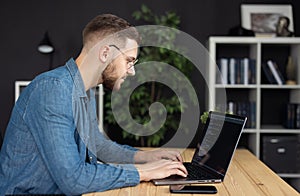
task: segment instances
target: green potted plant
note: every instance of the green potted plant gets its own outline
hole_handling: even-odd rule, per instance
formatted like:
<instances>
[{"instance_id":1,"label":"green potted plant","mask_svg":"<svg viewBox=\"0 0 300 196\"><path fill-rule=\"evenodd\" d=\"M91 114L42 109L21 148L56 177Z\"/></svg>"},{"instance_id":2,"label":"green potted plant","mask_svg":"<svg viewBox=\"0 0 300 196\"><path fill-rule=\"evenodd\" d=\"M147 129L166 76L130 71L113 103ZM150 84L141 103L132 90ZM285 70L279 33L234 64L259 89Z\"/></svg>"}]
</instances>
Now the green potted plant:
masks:
<instances>
[{"instance_id":1,"label":"green potted plant","mask_svg":"<svg viewBox=\"0 0 300 196\"><path fill-rule=\"evenodd\" d=\"M206 123L209 113L210 112L207 111L203 112L204 113L200 116L200 120L203 125Z\"/></svg>"},{"instance_id":2,"label":"green potted plant","mask_svg":"<svg viewBox=\"0 0 300 196\"><path fill-rule=\"evenodd\" d=\"M164 125L155 133L147 137L143 136L134 135L126 131L122 131L122 137L125 139L132 139L138 142L138 146L158 146L165 140L172 136L172 131L177 130L179 124L180 114L185 108L185 106L180 105L179 100L173 91L164 85L156 82L147 82L134 90L130 97L130 112L134 120L140 124L144 124L150 121L149 112L149 107L153 102L158 102L163 104L167 111L167 116ZM193 67L192 63L182 56L175 52L165 48L145 47L140 48L139 63L154 61L162 62L174 66L189 79ZM167 12L163 15L154 14L147 6L142 5L140 10L138 10L133 13L133 17L138 21L142 22L146 25L160 25L174 28L178 28L180 22L180 18L174 11ZM111 93L105 93L105 123L118 126L111 110ZM172 43L176 38L176 33L159 33L159 41L172 45ZM130 130L130 124L126 129ZM180 51L184 52L183 47Z\"/></svg>"}]
</instances>

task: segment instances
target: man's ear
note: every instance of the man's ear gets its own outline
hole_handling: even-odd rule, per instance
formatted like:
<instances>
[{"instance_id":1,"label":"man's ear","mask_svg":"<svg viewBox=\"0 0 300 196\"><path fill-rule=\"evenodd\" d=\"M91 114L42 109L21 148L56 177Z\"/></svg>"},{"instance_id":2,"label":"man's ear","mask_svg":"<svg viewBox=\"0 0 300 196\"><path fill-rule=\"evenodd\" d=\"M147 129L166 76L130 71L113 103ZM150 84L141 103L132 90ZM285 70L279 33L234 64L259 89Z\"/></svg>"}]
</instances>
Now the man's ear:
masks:
<instances>
[{"instance_id":1,"label":"man's ear","mask_svg":"<svg viewBox=\"0 0 300 196\"><path fill-rule=\"evenodd\" d=\"M99 51L99 59L102 63L106 63L107 62L109 58L109 55L110 47L106 45L102 47L101 47Z\"/></svg>"}]
</instances>

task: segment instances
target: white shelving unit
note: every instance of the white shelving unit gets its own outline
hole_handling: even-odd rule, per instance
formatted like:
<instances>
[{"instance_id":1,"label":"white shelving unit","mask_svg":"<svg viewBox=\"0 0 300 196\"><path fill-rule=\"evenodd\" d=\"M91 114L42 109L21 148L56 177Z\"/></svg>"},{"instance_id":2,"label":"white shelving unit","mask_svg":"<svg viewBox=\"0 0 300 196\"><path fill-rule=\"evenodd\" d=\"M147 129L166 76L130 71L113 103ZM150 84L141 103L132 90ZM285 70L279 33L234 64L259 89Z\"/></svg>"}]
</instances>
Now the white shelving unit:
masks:
<instances>
[{"instance_id":1,"label":"white shelving unit","mask_svg":"<svg viewBox=\"0 0 300 196\"><path fill-rule=\"evenodd\" d=\"M275 134L282 135L280 134L294 135L300 137L300 129L286 129L278 119L278 116L282 115L278 110L279 106L278 105L283 103L274 104L274 107L269 107L273 100L280 100L282 96L285 102L300 103L300 38L293 37L285 38L267 38L245 37L209 37L209 49L210 55L213 60L209 62L208 75L209 73L209 85L210 97L207 101L209 111L210 110L215 110L220 100L219 92L225 89L227 100L234 94L233 99L245 99L256 102L255 109L256 122L255 127L244 130L242 137L244 136L248 142L247 146L258 158L262 158L262 136L267 135ZM219 58L245 58L254 59L256 69L255 84L218 84L217 76L218 69L217 64ZM267 83L261 67L267 58L287 58L290 54L296 67L296 85L277 85ZM300 179L300 173L280 173L279 175L285 178ZM273 116L278 120L274 122L266 120L266 114L268 118ZM279 50L279 53L273 52L273 50Z\"/></svg>"}]
</instances>

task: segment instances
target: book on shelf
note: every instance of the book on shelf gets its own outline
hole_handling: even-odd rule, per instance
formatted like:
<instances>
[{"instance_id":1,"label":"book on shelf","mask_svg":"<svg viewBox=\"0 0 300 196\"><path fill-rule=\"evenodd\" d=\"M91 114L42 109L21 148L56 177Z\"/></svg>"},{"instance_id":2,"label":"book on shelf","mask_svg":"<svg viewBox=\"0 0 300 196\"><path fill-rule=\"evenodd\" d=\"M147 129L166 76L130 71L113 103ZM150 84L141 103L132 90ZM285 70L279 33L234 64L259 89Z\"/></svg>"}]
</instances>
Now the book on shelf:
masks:
<instances>
[{"instance_id":1,"label":"book on shelf","mask_svg":"<svg viewBox=\"0 0 300 196\"><path fill-rule=\"evenodd\" d=\"M236 81L235 79L236 83L234 84L241 84L242 78L241 65L241 61L238 59L236 59L235 62L235 75Z\"/></svg>"},{"instance_id":2,"label":"book on shelf","mask_svg":"<svg viewBox=\"0 0 300 196\"><path fill-rule=\"evenodd\" d=\"M300 129L300 104L296 104L295 113L295 127L296 129Z\"/></svg>"},{"instance_id":3,"label":"book on shelf","mask_svg":"<svg viewBox=\"0 0 300 196\"><path fill-rule=\"evenodd\" d=\"M229 63L229 84L233 84L232 85L236 83L235 78L236 80L235 73L235 64L236 64L235 60L236 62L235 58L230 58Z\"/></svg>"},{"instance_id":4,"label":"book on shelf","mask_svg":"<svg viewBox=\"0 0 300 196\"><path fill-rule=\"evenodd\" d=\"M248 74L249 79L249 83L252 84L256 84L256 61L255 59L251 59L250 57L249 62L249 76Z\"/></svg>"},{"instance_id":5,"label":"book on shelf","mask_svg":"<svg viewBox=\"0 0 300 196\"><path fill-rule=\"evenodd\" d=\"M286 105L285 112L285 116L284 127L290 129L300 129L300 103L287 103Z\"/></svg>"},{"instance_id":6,"label":"book on shelf","mask_svg":"<svg viewBox=\"0 0 300 196\"><path fill-rule=\"evenodd\" d=\"M216 83L219 84L227 84L228 80L227 75L228 77L228 59L224 58L221 58L217 60L217 64L216 77Z\"/></svg>"},{"instance_id":7,"label":"book on shelf","mask_svg":"<svg viewBox=\"0 0 300 196\"><path fill-rule=\"evenodd\" d=\"M266 63L263 63L262 65L262 69L265 76L267 80L270 84L277 84L277 83L269 67Z\"/></svg>"},{"instance_id":8,"label":"book on shelf","mask_svg":"<svg viewBox=\"0 0 300 196\"><path fill-rule=\"evenodd\" d=\"M246 128L255 128L256 126L256 102L252 101L228 101L227 105L226 106L218 104L217 103L216 110L225 111L232 114L235 114L248 117L247 118L247 121L245 127Z\"/></svg>"},{"instance_id":9,"label":"book on shelf","mask_svg":"<svg viewBox=\"0 0 300 196\"><path fill-rule=\"evenodd\" d=\"M281 85L285 84L285 80L279 69L277 65L274 61L268 60L267 63L268 67L270 68L271 72L273 75L277 83L277 84Z\"/></svg>"},{"instance_id":10,"label":"book on shelf","mask_svg":"<svg viewBox=\"0 0 300 196\"><path fill-rule=\"evenodd\" d=\"M242 76L243 80L243 84L248 85L249 83L249 73L248 75L249 71L249 60L248 58L244 58L243 60L242 58L242 64L243 74L243 78Z\"/></svg>"},{"instance_id":11,"label":"book on shelf","mask_svg":"<svg viewBox=\"0 0 300 196\"><path fill-rule=\"evenodd\" d=\"M245 127L248 128L255 128L256 126L256 103L252 101L237 101L233 102L235 110L234 113L242 116L246 116L247 117L247 121Z\"/></svg>"},{"instance_id":12,"label":"book on shelf","mask_svg":"<svg viewBox=\"0 0 300 196\"><path fill-rule=\"evenodd\" d=\"M222 84L228 84L233 85L238 84L242 84L246 85L251 84L255 84L256 82L256 63L255 59L243 58L235 58L231 57L229 58L220 58L218 61L218 65L220 72L220 73L217 77L217 83Z\"/></svg>"},{"instance_id":13,"label":"book on shelf","mask_svg":"<svg viewBox=\"0 0 300 196\"><path fill-rule=\"evenodd\" d=\"M228 82L228 77L227 79L228 73L228 59L224 58L221 58L220 61L221 70L220 68L221 74L221 83L223 84L227 84Z\"/></svg>"}]
</instances>

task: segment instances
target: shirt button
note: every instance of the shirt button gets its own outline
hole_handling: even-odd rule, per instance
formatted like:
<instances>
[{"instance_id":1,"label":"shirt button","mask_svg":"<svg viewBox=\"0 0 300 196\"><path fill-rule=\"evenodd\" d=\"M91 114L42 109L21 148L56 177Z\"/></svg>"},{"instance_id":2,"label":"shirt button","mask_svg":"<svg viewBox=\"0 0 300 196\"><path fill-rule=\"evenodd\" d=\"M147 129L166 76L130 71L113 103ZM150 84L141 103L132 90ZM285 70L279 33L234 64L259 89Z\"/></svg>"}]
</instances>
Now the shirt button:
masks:
<instances>
[{"instance_id":1,"label":"shirt button","mask_svg":"<svg viewBox=\"0 0 300 196\"><path fill-rule=\"evenodd\" d=\"M89 160L92 161L93 157L89 157Z\"/></svg>"}]
</instances>

